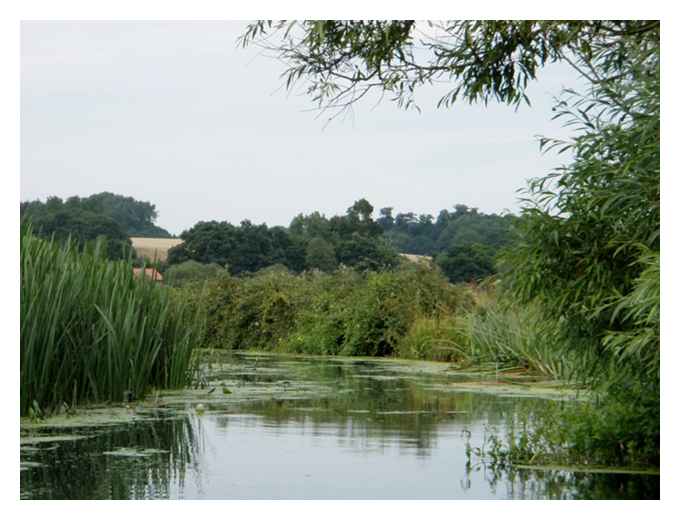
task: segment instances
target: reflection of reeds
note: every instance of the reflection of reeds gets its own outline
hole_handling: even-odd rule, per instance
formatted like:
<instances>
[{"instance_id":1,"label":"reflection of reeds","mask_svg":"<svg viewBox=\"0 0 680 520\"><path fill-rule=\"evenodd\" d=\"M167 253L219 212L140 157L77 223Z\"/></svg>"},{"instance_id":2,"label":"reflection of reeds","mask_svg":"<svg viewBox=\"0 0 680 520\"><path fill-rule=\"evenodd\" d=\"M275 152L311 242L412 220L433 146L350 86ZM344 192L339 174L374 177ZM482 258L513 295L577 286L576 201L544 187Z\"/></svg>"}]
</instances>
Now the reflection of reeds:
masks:
<instances>
[{"instance_id":1,"label":"reflection of reeds","mask_svg":"<svg viewBox=\"0 0 680 520\"><path fill-rule=\"evenodd\" d=\"M462 488L468 490L472 488L472 474L480 471L486 483L499 498L516 499L557 499L561 500L570 499L600 500L607 499L658 499L660 494L659 476L611 473L582 473L556 469L537 470L516 468L510 465L500 466L483 462L466 467L466 475ZM504 487L505 495L501 493L500 485Z\"/></svg>"},{"instance_id":2,"label":"reflection of reeds","mask_svg":"<svg viewBox=\"0 0 680 520\"><path fill-rule=\"evenodd\" d=\"M36 406L42 409L86 401L121 401L126 390L140 396L151 386L160 388L179 387L187 382L192 366L192 349L202 330L200 322L185 305L164 288L144 278L135 280L129 262L108 262L100 254L99 247L81 254L70 241L63 246L34 237L28 229L21 235L21 414Z\"/></svg>"},{"instance_id":3,"label":"reflection of reeds","mask_svg":"<svg viewBox=\"0 0 680 520\"><path fill-rule=\"evenodd\" d=\"M43 499L118 499L167 498L174 492L180 493L183 488L187 470L199 473L197 462L203 447L201 435L191 417L181 417L167 420L136 422L120 428L96 432L95 436L80 441L60 443L56 450L39 451L31 455L31 459L45 465L21 472L21 492L26 498ZM168 451L141 458L108 456L102 453L114 451L122 446L142 450L151 448Z\"/></svg>"}]
</instances>

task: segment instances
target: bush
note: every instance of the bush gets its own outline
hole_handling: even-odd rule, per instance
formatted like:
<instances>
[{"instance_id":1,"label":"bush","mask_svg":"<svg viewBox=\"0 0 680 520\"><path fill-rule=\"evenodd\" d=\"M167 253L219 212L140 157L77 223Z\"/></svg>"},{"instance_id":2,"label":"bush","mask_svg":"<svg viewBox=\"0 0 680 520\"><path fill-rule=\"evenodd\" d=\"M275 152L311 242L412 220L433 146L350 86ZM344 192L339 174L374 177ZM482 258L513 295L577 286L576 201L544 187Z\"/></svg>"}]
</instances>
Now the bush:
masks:
<instances>
[{"instance_id":1,"label":"bush","mask_svg":"<svg viewBox=\"0 0 680 520\"><path fill-rule=\"evenodd\" d=\"M331 274L317 272L294 275L283 269L268 269L248 277L223 279L209 283L205 304L208 315L208 332L206 346L238 349L247 348L305 353L380 356L397 355L398 344L417 318L441 316L454 311L461 301L461 290L451 285L436 271L421 266L406 266L394 271L359 273L351 269L341 269Z\"/></svg>"},{"instance_id":2,"label":"bush","mask_svg":"<svg viewBox=\"0 0 680 520\"><path fill-rule=\"evenodd\" d=\"M189 283L200 282L228 274L228 270L216 263L204 264L192 260L188 260L179 264L173 265L167 268L165 272L165 283L172 286L179 287Z\"/></svg>"}]
</instances>

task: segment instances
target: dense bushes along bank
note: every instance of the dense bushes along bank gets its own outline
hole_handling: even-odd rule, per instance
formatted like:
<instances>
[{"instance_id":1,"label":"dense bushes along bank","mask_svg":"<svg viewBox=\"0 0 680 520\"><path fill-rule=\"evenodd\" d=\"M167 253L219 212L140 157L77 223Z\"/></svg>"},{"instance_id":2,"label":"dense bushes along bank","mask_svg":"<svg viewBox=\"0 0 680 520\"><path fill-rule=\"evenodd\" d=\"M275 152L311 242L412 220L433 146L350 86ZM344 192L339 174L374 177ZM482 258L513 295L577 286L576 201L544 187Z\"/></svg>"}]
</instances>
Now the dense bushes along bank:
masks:
<instances>
[{"instance_id":1,"label":"dense bushes along bank","mask_svg":"<svg viewBox=\"0 0 680 520\"><path fill-rule=\"evenodd\" d=\"M192 349L202 334L202 321L192 309L166 289L144 279L134 279L130 263L122 261L107 262L99 246L80 253L75 243L70 241L62 245L40 239L25 230L21 236L21 383L20 398L21 414L44 411L61 406L91 401L121 401L128 390L141 397L150 387L165 388L180 387L189 381L192 369Z\"/></svg>"},{"instance_id":2,"label":"dense bushes along bank","mask_svg":"<svg viewBox=\"0 0 680 520\"><path fill-rule=\"evenodd\" d=\"M521 367L556 378L567 377L571 358L563 354L557 332L559 324L545 318L538 306L516 309L500 304L492 288L481 290L462 285L451 285L437 269L415 265L405 265L390 271L361 273L346 268L331 274L311 271L297 276L282 268L270 268L248 277L231 277L225 272L208 282L202 299L197 296L204 289L201 283L179 289L186 299L203 302L208 319L204 346L210 348L250 349L313 354L364 356L393 356L417 359L452 361L461 365L492 363L502 368Z\"/></svg>"}]
</instances>

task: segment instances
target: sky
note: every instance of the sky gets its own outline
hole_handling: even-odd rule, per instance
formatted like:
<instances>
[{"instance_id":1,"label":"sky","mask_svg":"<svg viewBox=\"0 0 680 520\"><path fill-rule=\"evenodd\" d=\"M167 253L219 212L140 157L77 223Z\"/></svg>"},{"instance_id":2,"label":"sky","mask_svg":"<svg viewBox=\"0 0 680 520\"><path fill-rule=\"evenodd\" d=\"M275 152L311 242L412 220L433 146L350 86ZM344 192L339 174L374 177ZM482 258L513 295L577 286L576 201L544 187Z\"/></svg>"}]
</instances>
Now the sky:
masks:
<instances>
[{"instance_id":1,"label":"sky","mask_svg":"<svg viewBox=\"0 0 680 520\"><path fill-rule=\"evenodd\" d=\"M21 22L21 201L56 195L63 198L109 191L154 203L158 213L157 224L176 235L202 220L225 220L237 224L246 218L257 224L286 225L299 213L343 214L354 201L364 196L377 209L391 205L397 212L436 213L462 203L486 213L518 212L518 192L529 178L542 176L569 158L553 154L541 155L537 136L565 137L569 135L559 121L551 121L553 103L562 88L580 84L575 72L564 64L546 66L528 92L533 106L516 109L491 102L488 106L459 104L449 109L435 108L443 87L421 89L415 97L423 113L402 110L386 99L376 106L371 100L354 108L352 117L326 123L307 96L283 89L283 65L252 48L243 50L235 43L247 22Z\"/></svg>"}]
</instances>

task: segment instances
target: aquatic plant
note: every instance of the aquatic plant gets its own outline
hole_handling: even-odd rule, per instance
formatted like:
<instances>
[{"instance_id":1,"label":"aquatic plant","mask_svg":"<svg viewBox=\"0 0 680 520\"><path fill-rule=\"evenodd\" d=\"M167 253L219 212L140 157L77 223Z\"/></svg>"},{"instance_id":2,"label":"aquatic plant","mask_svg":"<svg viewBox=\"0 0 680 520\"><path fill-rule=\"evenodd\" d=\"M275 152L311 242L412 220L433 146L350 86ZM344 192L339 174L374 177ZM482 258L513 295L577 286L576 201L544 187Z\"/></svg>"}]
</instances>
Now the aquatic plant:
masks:
<instances>
[{"instance_id":1,"label":"aquatic plant","mask_svg":"<svg viewBox=\"0 0 680 520\"><path fill-rule=\"evenodd\" d=\"M23 416L31 409L48 410L66 403L72 404L90 401L122 401L125 391L141 397L149 387L166 388L180 387L189 381L194 365L192 350L200 341L203 328L201 317L167 289L148 279L134 277L131 264L125 261L109 262L104 258L100 243L80 253L75 243L69 240L62 245L35 237L28 228L21 233L21 368L20 410Z\"/></svg>"}]
</instances>

